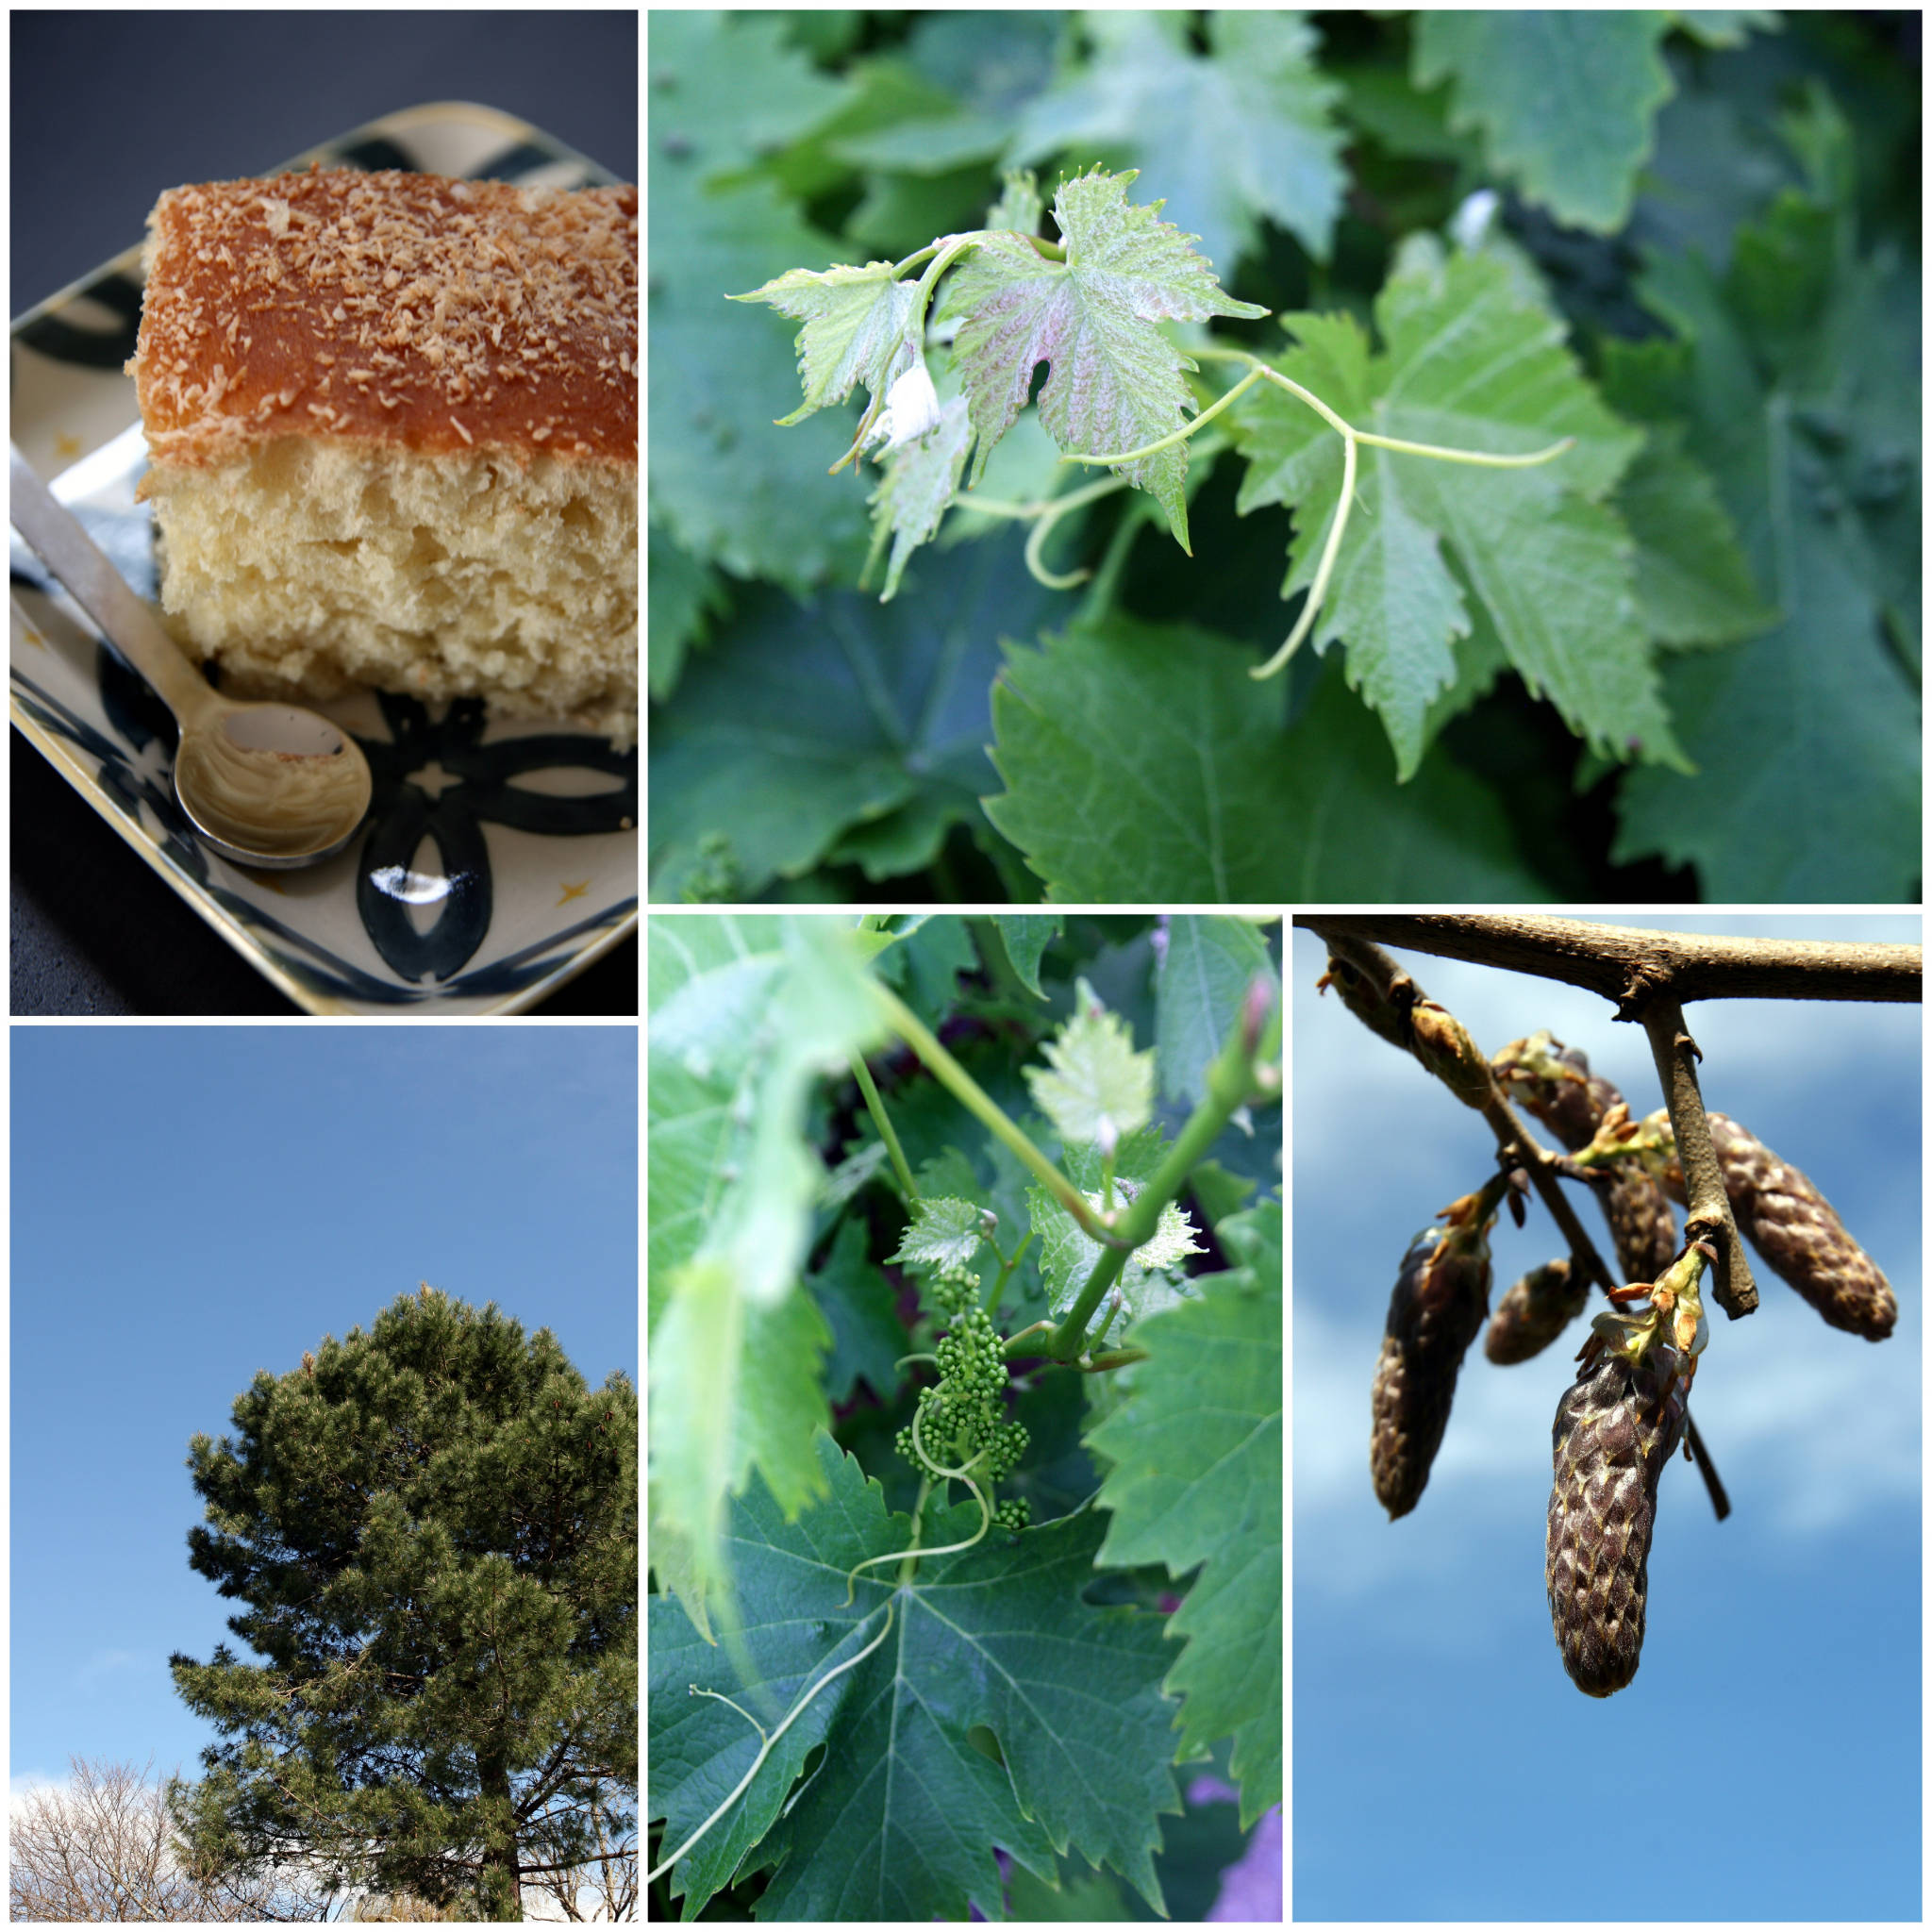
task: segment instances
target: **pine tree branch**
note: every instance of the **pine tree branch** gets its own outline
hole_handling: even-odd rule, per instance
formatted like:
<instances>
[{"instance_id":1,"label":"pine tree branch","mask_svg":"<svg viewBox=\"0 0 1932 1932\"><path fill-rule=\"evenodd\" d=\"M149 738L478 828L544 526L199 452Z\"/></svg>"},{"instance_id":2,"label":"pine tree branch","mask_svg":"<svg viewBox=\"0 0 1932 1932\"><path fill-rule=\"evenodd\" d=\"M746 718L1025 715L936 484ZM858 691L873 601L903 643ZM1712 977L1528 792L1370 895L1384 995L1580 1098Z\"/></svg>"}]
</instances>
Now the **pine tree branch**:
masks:
<instances>
[{"instance_id":1,"label":"pine tree branch","mask_svg":"<svg viewBox=\"0 0 1932 1932\"><path fill-rule=\"evenodd\" d=\"M1440 914L1320 914L1296 917L1293 923L1330 940L1344 936L1564 981L1615 1001L1618 1019L1638 1020L1644 1006L1655 999L1776 998L1916 1003L1922 999L1922 948L1917 945L1731 938L1649 930L1536 915Z\"/></svg>"}]
</instances>

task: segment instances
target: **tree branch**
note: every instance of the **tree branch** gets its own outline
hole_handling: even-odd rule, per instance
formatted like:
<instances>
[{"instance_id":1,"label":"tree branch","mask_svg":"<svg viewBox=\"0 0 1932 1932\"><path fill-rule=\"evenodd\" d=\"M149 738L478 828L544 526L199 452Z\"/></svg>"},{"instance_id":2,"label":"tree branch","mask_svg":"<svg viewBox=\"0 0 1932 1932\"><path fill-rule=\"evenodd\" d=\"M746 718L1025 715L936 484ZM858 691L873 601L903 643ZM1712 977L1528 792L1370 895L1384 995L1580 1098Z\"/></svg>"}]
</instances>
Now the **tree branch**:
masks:
<instances>
[{"instance_id":1,"label":"tree branch","mask_svg":"<svg viewBox=\"0 0 1932 1932\"><path fill-rule=\"evenodd\" d=\"M1685 1231L1687 1241L1707 1237L1715 1241L1719 1257L1712 1295L1733 1320L1756 1311L1759 1299L1737 1227L1712 1141L1696 1072L1697 1047L1685 1026L1681 1007L1674 999L1653 999L1644 1006L1642 1020L1673 1125L1678 1159L1684 1172L1688 1215Z\"/></svg>"},{"instance_id":2,"label":"tree branch","mask_svg":"<svg viewBox=\"0 0 1932 1932\"><path fill-rule=\"evenodd\" d=\"M1640 929L1536 915L1438 914L1320 914L1295 917L1294 924L1316 931L1329 942L1345 936L1564 981L1597 992L1616 1003L1618 1019L1637 1020L1644 1004L1672 997L1680 1005L1702 999L1746 997L1917 1003L1922 997L1922 948L1915 945L1727 938Z\"/></svg>"}]
</instances>

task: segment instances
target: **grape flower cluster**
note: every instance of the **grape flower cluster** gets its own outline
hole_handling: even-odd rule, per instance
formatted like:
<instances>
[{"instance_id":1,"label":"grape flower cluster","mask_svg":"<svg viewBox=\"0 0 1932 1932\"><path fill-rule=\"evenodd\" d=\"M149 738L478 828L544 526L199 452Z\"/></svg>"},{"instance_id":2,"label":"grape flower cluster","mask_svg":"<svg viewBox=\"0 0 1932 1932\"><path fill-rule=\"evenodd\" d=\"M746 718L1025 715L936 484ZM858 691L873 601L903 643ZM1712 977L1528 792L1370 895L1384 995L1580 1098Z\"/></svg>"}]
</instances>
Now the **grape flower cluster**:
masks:
<instances>
[{"instance_id":1,"label":"grape flower cluster","mask_svg":"<svg viewBox=\"0 0 1932 1932\"><path fill-rule=\"evenodd\" d=\"M900 1429L895 1442L899 1453L927 1475L941 1481L962 1470L990 1488L1010 1473L1023 1457L1030 1441L1026 1428L1004 1416L1001 1400L1008 1376L1002 1340L978 1300L980 1278L956 1262L941 1268L926 1285L927 1295L948 1324L935 1350L941 1380L920 1392L916 1425ZM1011 1499L991 1508L993 1524L1014 1532L1026 1525L1030 1514L1024 1499Z\"/></svg>"}]
</instances>

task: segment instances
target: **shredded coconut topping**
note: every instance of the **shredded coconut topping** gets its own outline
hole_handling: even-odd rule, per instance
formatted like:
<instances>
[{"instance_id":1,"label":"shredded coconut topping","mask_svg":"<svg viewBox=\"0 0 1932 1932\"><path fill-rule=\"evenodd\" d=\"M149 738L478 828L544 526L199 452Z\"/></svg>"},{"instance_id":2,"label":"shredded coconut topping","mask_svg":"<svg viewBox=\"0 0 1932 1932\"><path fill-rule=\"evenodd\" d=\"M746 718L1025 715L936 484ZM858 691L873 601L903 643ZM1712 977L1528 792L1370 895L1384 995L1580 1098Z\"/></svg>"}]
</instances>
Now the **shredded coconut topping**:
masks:
<instances>
[{"instance_id":1,"label":"shredded coconut topping","mask_svg":"<svg viewBox=\"0 0 1932 1932\"><path fill-rule=\"evenodd\" d=\"M310 170L307 175L176 189L162 195L152 216L147 285L133 375L154 459L192 463L220 459L241 441L315 431L313 425L432 455L473 446L637 462L638 204L635 187L569 192L393 173Z\"/></svg>"}]
</instances>

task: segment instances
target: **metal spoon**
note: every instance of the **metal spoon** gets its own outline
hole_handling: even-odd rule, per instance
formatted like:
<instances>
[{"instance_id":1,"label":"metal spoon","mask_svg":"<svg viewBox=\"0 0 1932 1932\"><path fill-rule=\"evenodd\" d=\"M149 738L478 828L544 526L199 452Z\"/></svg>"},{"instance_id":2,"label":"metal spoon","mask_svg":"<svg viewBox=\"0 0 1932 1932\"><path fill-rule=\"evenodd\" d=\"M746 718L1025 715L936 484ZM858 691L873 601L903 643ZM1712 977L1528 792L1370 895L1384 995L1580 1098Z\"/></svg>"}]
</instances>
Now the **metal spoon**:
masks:
<instances>
[{"instance_id":1,"label":"metal spoon","mask_svg":"<svg viewBox=\"0 0 1932 1932\"><path fill-rule=\"evenodd\" d=\"M373 787L367 760L351 735L312 710L277 703L243 704L210 688L67 508L53 496L15 446L9 445L10 523L125 658L167 703L180 728L173 779L180 805L208 847L238 865L286 870L320 862L345 847L368 811Z\"/></svg>"}]
</instances>

